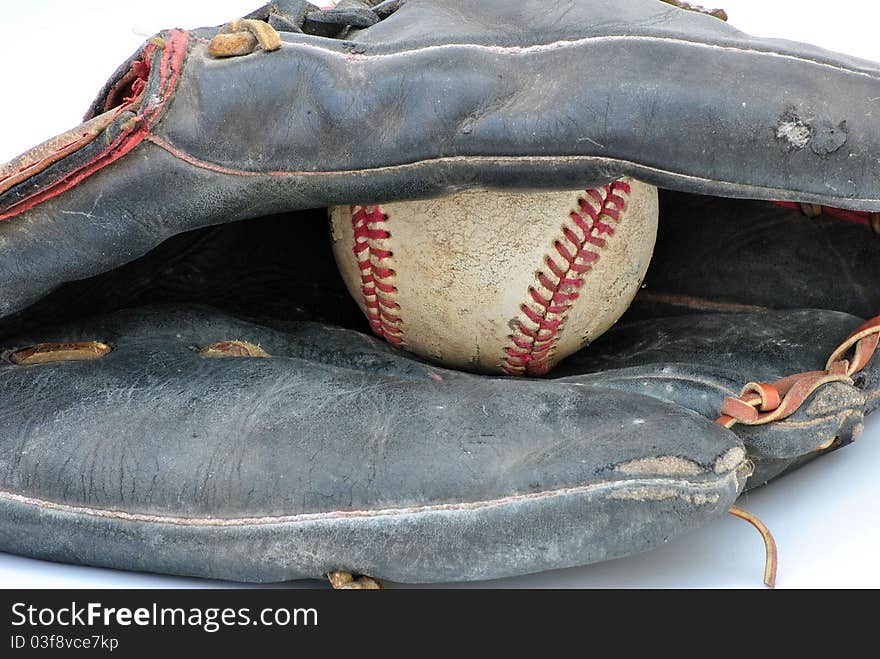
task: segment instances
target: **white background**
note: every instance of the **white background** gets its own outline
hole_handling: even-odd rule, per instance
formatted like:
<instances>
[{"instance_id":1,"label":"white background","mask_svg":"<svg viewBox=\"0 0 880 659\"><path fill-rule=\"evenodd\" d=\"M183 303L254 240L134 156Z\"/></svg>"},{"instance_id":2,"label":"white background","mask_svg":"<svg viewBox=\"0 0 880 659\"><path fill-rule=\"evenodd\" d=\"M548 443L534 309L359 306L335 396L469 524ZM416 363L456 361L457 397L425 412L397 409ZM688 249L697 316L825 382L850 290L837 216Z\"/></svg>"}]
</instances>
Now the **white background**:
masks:
<instances>
[{"instance_id":1,"label":"white background","mask_svg":"<svg viewBox=\"0 0 880 659\"><path fill-rule=\"evenodd\" d=\"M256 8L262 0L157 0L120 2L116 0L0 0L0 163L51 136L76 125L106 79L149 36L163 28L221 24ZM880 587L880 477L880 418L872 418L859 441L741 499L741 505L760 516L774 532L780 548L779 587ZM764 551L758 535L745 523L728 517L650 553L591 566L475 585L524 587L760 587ZM880 62L880 40L877 36L880 13L875 0L722 0L733 25L753 34L805 41ZM47 563L0 553L0 587L201 587L229 584ZM291 585L315 586L315 581Z\"/></svg>"}]
</instances>

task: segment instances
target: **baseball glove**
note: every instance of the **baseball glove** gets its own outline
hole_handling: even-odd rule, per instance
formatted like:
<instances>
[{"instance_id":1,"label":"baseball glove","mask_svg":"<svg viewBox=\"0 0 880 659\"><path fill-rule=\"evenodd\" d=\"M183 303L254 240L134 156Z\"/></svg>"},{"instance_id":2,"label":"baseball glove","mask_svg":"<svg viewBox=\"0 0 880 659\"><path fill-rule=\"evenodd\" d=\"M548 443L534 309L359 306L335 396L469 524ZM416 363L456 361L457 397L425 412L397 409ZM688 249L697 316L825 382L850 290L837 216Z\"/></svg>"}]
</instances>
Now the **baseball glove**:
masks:
<instances>
[{"instance_id":1,"label":"baseball glove","mask_svg":"<svg viewBox=\"0 0 880 659\"><path fill-rule=\"evenodd\" d=\"M880 131L879 66L802 44L752 38L713 16L656 1L346 0L323 12L299 0L277 1L220 28L166 31L152 38L114 73L79 126L0 166L0 550L57 561L184 575L259 582L330 576L337 587L370 586L368 577L415 582L478 580L583 564L642 552L731 511L759 526L768 545L768 583L774 572L772 537L735 503L740 494L852 441L877 403L880 290ZM327 207L436 197L466 190L602 190L627 176L661 188L658 241L643 288L616 327L541 378L488 376L443 369L375 337L337 272L328 238Z\"/></svg>"}]
</instances>

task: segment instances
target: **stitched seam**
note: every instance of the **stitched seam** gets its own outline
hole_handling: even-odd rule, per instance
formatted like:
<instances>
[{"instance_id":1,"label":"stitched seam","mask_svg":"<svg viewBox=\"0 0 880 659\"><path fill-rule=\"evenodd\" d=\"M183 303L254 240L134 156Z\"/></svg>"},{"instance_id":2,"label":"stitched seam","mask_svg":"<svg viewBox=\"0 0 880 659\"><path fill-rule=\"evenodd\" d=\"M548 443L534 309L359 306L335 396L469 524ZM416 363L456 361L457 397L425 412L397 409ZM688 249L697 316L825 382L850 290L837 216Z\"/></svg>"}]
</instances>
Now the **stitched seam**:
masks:
<instances>
[{"instance_id":1,"label":"stitched seam","mask_svg":"<svg viewBox=\"0 0 880 659\"><path fill-rule=\"evenodd\" d=\"M12 493L7 491L0 491L0 501L6 501L69 514L77 514L123 521L168 524L182 526L221 527L244 526L315 522L451 512L465 512L547 499L556 497L601 494L605 491L617 491L622 487L679 487L690 492L697 490L722 490L730 480L737 482L737 470L733 469L721 479L699 482L658 478L631 479L567 487L534 493L512 495L495 499L453 504L439 504L370 510L340 511L286 515L235 518L183 517L137 513L70 505Z\"/></svg>"},{"instance_id":2,"label":"stitched seam","mask_svg":"<svg viewBox=\"0 0 880 659\"><path fill-rule=\"evenodd\" d=\"M522 156L445 156L392 165L321 171L311 170L265 170L261 171L237 169L203 160L186 152L170 143L152 134L143 138L175 157L196 167L222 174L246 177L285 177L290 176L323 178L354 174L376 174L405 172L439 164L463 164L482 163L492 165L584 164L607 170L617 169L619 175L622 166L632 168L625 174L644 181L649 181L648 175L668 177L682 183L693 183L716 186L720 190L715 196L741 196L745 193L774 201L791 195L791 189L772 187L707 178L640 164L631 160L590 155ZM804 192L797 195L807 201L820 198L827 202L828 196ZM858 198L860 202L880 205L880 198ZM853 198L840 196L835 199L843 202ZM673 187L665 182L663 187Z\"/></svg>"},{"instance_id":3,"label":"stitched seam","mask_svg":"<svg viewBox=\"0 0 880 659\"><path fill-rule=\"evenodd\" d=\"M510 342L505 348L501 368L508 375L543 375L549 370L569 311L578 298L586 276L600 257L600 252L614 234L614 228L608 221L621 222L631 188L625 181L617 181L601 188L586 190L584 196L578 199L579 208L570 212L568 220L561 227L561 234L554 240L553 250L543 258L547 269L536 272L537 286L529 286L527 300L520 305L522 315L514 319L513 332L508 338Z\"/></svg>"},{"instance_id":4,"label":"stitched seam","mask_svg":"<svg viewBox=\"0 0 880 659\"><path fill-rule=\"evenodd\" d=\"M396 300L397 288L394 284L396 271L391 267L393 254L388 242L392 236L386 225L388 217L379 206L352 206L351 210L354 245L352 249L361 274L361 290L363 303L372 331L393 345L402 347L406 345L400 314L400 305Z\"/></svg>"},{"instance_id":5,"label":"stitched seam","mask_svg":"<svg viewBox=\"0 0 880 659\"><path fill-rule=\"evenodd\" d=\"M281 47L323 52L350 62L355 62L410 57L421 54L432 54L438 51L461 49L513 56L556 51L576 48L602 42L649 42L673 44L726 52L740 53L804 63L874 80L880 79L880 73L864 71L806 56L776 52L755 47L742 47L697 41L683 38L642 35L610 35L590 36L527 46L506 46L469 43L456 43L425 46L388 53L371 54L340 51L313 43L284 41Z\"/></svg>"}]
</instances>

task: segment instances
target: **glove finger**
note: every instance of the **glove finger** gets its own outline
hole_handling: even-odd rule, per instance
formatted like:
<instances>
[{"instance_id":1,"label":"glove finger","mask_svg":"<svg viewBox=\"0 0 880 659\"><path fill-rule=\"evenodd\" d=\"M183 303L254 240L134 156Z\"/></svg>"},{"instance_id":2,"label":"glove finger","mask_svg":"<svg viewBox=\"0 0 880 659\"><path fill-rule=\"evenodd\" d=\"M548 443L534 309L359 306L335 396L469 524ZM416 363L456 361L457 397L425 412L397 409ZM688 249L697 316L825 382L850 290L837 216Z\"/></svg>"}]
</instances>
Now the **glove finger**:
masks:
<instances>
[{"instance_id":1,"label":"glove finger","mask_svg":"<svg viewBox=\"0 0 880 659\"><path fill-rule=\"evenodd\" d=\"M499 380L439 370L414 362L404 369L352 369L286 355L298 337L209 312L165 309L124 312L6 343L14 361L28 342L100 340L113 349L99 358L51 362L51 348L41 352L43 364L2 364L2 418L17 431L0 433L2 550L61 561L250 581L315 577L339 569L402 581L482 579L592 562L644 550L726 513L749 473L742 445L733 433L693 413L646 396L546 382ZM325 348L378 342L337 329L321 341ZM619 409L632 413L630 423L621 424Z\"/></svg>"},{"instance_id":2,"label":"glove finger","mask_svg":"<svg viewBox=\"0 0 880 659\"><path fill-rule=\"evenodd\" d=\"M637 392L684 406L714 421L720 414L720 401L727 397L738 397L745 382L774 382L794 373L819 370L843 337L864 322L858 318L835 311L799 310L730 314L699 314L637 321L614 328L587 349L569 358L553 373L565 382ZM872 363L860 374L857 383L834 382L817 389L790 418L759 426L736 425L733 429L743 442L756 467L756 476L749 488L762 484L788 467L854 440L862 430L864 415L873 409L880 385L876 363Z\"/></svg>"},{"instance_id":3,"label":"glove finger","mask_svg":"<svg viewBox=\"0 0 880 659\"><path fill-rule=\"evenodd\" d=\"M880 209L877 191L880 120L872 105L880 75L875 65L803 45L748 37L714 18L645 0L625 4L598 1L563 4L411 0L380 22L343 41L285 32L281 49L216 60L203 42L218 30L170 31L150 42L111 78L89 117L109 112L108 122L34 150L0 172L0 217L16 217L0 226L3 245L23 257L0 273L0 315L15 312L64 281L86 277L136 258L175 233L205 225L303 208L427 196L471 187L572 188L628 175L669 188L726 196L795 200L868 210Z\"/></svg>"}]
</instances>

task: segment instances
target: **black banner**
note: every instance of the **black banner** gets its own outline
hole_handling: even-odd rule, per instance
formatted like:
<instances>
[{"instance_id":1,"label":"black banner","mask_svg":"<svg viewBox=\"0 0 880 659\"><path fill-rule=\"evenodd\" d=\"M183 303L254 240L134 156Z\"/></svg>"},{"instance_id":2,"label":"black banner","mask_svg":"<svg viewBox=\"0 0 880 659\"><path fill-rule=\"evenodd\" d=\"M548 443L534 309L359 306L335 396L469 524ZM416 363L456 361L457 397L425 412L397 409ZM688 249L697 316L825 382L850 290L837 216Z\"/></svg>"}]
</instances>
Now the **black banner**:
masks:
<instances>
[{"instance_id":1,"label":"black banner","mask_svg":"<svg viewBox=\"0 0 880 659\"><path fill-rule=\"evenodd\" d=\"M3 591L1 604L5 633L0 652L3 658L36 651L88 651L128 657L135 651L182 649L196 643L201 650L251 651L265 643L281 642L302 649L316 643L353 643L353 650L362 643L384 645L381 634L396 634L398 630L421 631L430 636L450 632L485 631L490 623L486 618L487 594L474 591L389 591L367 592L293 589L209 589L201 590L115 590ZM507 607L503 614L508 622L515 621L517 607ZM498 593L490 599L503 603L508 596ZM534 614L545 615L548 609L543 605Z\"/></svg>"},{"instance_id":2,"label":"black banner","mask_svg":"<svg viewBox=\"0 0 880 659\"><path fill-rule=\"evenodd\" d=\"M288 589L197 590L0 590L0 609L6 635L0 641L0 657L14 657L28 653L51 651L58 656L70 652L127 657L158 650L175 652L196 647L201 651L248 652L275 647L324 649L349 647L347 653L407 646L403 637L433 648L470 646L471 639L491 642L495 648L512 642L522 651L521 643L547 643L549 648L564 640L587 649L587 638L614 637L630 646L666 637L682 624L683 613L693 626L700 617L711 617L716 624L743 604L735 593L673 593L658 591L607 591L391 590L368 592ZM770 604L775 594L741 596ZM698 605L688 599L706 600ZM671 602L681 599L680 607Z\"/></svg>"}]
</instances>

